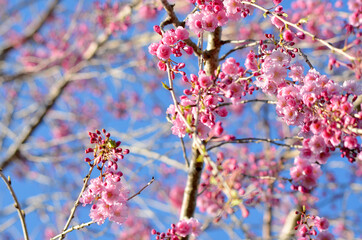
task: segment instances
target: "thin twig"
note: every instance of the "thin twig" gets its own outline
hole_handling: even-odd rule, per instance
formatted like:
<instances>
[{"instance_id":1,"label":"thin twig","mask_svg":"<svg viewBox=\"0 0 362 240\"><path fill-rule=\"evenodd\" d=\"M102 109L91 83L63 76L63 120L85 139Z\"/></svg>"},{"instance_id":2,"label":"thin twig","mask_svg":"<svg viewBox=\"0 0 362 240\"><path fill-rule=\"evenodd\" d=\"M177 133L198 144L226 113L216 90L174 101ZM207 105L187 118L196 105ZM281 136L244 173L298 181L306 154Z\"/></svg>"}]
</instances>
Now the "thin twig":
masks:
<instances>
[{"instance_id":1,"label":"thin twig","mask_svg":"<svg viewBox=\"0 0 362 240\"><path fill-rule=\"evenodd\" d=\"M306 54L305 55L299 47L298 50L299 54L303 57L305 61L308 65L310 68L310 69L314 69L313 65L311 63L308 58Z\"/></svg>"},{"instance_id":2,"label":"thin twig","mask_svg":"<svg viewBox=\"0 0 362 240\"><path fill-rule=\"evenodd\" d=\"M24 239L27 240L29 239L28 234L27 227L25 221L25 213L21 208L20 203L19 203L15 193L11 185L11 182L10 177L6 178L4 174L2 173L2 169L0 169L0 176L4 181L8 188L14 200L14 207L17 209L18 215L20 219L23 231Z\"/></svg>"},{"instance_id":3,"label":"thin twig","mask_svg":"<svg viewBox=\"0 0 362 240\"><path fill-rule=\"evenodd\" d=\"M188 159L186 151L185 144L182 137L180 137L181 147L182 145L183 157L184 157L187 168L189 168L190 164Z\"/></svg>"},{"instance_id":4,"label":"thin twig","mask_svg":"<svg viewBox=\"0 0 362 240\"><path fill-rule=\"evenodd\" d=\"M280 146L282 146L290 148L296 148L300 149L303 147L300 145L293 145L289 144L279 143L276 141L282 141L286 139L273 139L255 138L243 138L241 139L237 139L230 141L222 142L218 144L212 146L207 149L208 150L219 147L226 144L233 143L243 143L241 144L250 143L256 143L267 142Z\"/></svg>"},{"instance_id":5,"label":"thin twig","mask_svg":"<svg viewBox=\"0 0 362 240\"><path fill-rule=\"evenodd\" d=\"M81 197L83 193L87 187L90 176L93 170L96 165L97 164L92 164L90 168L88 173L84 179L84 183L80 193L78 196L77 200L76 200L66 223L61 234L60 239L62 239L64 238L66 233L65 233L69 226L71 222L74 217L75 212L79 204L80 200Z\"/></svg>"},{"instance_id":6,"label":"thin twig","mask_svg":"<svg viewBox=\"0 0 362 240\"><path fill-rule=\"evenodd\" d=\"M219 59L219 61L223 61L227 56L236 51L239 50L250 47L255 46L259 44L259 41L255 40L253 41L255 42L251 42L241 46L238 46L230 50ZM247 41L252 41L250 40L249 40Z\"/></svg>"},{"instance_id":7,"label":"thin twig","mask_svg":"<svg viewBox=\"0 0 362 240\"><path fill-rule=\"evenodd\" d=\"M127 201L131 200L132 199L138 195L140 195L143 190L145 189L154 182L155 178L153 176L152 179L146 184L148 185L146 185L136 193L127 199Z\"/></svg>"},{"instance_id":8,"label":"thin twig","mask_svg":"<svg viewBox=\"0 0 362 240\"><path fill-rule=\"evenodd\" d=\"M242 104L244 104L254 102L261 102L267 104L277 104L277 101L270 100L258 99L252 99L248 100L243 100L237 103ZM222 103L218 105L217 106L217 107L228 106L228 105L232 105L234 103Z\"/></svg>"},{"instance_id":9,"label":"thin twig","mask_svg":"<svg viewBox=\"0 0 362 240\"><path fill-rule=\"evenodd\" d=\"M78 230L91 225L92 224L96 222L93 221L92 221L78 225L72 227L67 230L66 231L51 238L50 240L54 240L57 239L63 235L61 234L66 234L75 230Z\"/></svg>"},{"instance_id":10,"label":"thin twig","mask_svg":"<svg viewBox=\"0 0 362 240\"><path fill-rule=\"evenodd\" d=\"M29 123L23 130L18 137L14 142L9 148L3 161L0 162L0 168L4 168L8 166L15 156L19 155L21 146L25 143L41 123L45 117L53 107L58 99L60 98L64 90L68 85L74 74L78 72L84 68L85 63L92 59L95 55L99 49L109 38L111 34L110 28L107 28L104 33L99 36L96 41L92 42L84 53L83 56L83 61L76 65L72 68L65 75L62 79L57 82L48 95L44 104L40 109L36 115L29 121Z\"/></svg>"}]
</instances>

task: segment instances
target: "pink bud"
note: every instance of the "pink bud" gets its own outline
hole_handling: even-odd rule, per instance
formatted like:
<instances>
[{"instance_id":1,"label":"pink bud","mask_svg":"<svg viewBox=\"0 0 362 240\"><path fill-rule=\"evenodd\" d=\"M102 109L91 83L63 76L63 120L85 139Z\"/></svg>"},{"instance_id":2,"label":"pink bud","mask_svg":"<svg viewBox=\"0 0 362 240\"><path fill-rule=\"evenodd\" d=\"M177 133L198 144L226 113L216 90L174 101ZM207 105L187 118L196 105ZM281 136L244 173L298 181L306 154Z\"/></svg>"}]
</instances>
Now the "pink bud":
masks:
<instances>
[{"instance_id":1,"label":"pink bud","mask_svg":"<svg viewBox=\"0 0 362 240\"><path fill-rule=\"evenodd\" d=\"M293 41L294 37L294 33L289 30L285 30L287 31L284 31L283 36L284 40L289 42Z\"/></svg>"}]
</instances>

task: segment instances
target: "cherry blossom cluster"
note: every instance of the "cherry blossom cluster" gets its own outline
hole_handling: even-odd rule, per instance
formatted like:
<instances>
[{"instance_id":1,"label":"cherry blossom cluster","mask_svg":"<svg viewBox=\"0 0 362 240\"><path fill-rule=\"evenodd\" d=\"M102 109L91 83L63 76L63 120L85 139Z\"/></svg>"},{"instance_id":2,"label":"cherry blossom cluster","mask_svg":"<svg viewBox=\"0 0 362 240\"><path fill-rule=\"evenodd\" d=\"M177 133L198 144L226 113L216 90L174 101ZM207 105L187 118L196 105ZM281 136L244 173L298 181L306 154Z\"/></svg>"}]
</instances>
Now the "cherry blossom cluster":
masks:
<instances>
[{"instance_id":1,"label":"cherry blossom cluster","mask_svg":"<svg viewBox=\"0 0 362 240\"><path fill-rule=\"evenodd\" d=\"M165 61L169 59L172 53L176 57L182 56L182 50L186 52L186 53L190 55L193 53L193 48L189 47L183 40L189 39L189 32L184 28L180 26L175 29L171 29L163 33L162 32L159 26L155 25L154 28L155 31L163 37L158 43L152 43L148 48L149 53L158 57L160 60L158 65L161 70L166 71L167 67ZM182 68L186 65L185 64L179 64L175 66L175 71Z\"/></svg>"},{"instance_id":2,"label":"cherry blossom cluster","mask_svg":"<svg viewBox=\"0 0 362 240\"><path fill-rule=\"evenodd\" d=\"M197 237L201 234L201 228L202 224L196 219L195 218L191 218L189 219L185 219L181 220L176 224L171 224L171 228L166 231L168 232L158 232L154 229L150 232L154 235L156 235L156 239L159 240L178 240L182 237L185 237L190 235L196 238Z\"/></svg>"},{"instance_id":3,"label":"cherry blossom cluster","mask_svg":"<svg viewBox=\"0 0 362 240\"><path fill-rule=\"evenodd\" d=\"M256 88L250 85L251 81L250 79L244 77L245 70L240 65L234 58L229 58L221 65L221 70L216 77L206 75L205 71L200 71L198 76L191 74L189 78L186 75L182 76L182 80L190 86L189 88L184 90L184 95L181 96L179 106L181 109L185 119L189 120L191 125L197 125L197 130L201 138L205 139L208 137L221 137L223 133L222 122L216 122L216 116L225 117L229 114L225 107L219 106L226 101L229 101L234 104L237 104L240 99L248 94L251 95ZM183 137L186 133L186 125L182 118L177 112L174 105L171 105L166 112L172 116L171 120L173 125L172 130L173 134ZM194 122L197 118L195 114L199 114L199 122ZM231 136L227 135L223 137L230 138Z\"/></svg>"},{"instance_id":4,"label":"cherry blossom cluster","mask_svg":"<svg viewBox=\"0 0 362 240\"><path fill-rule=\"evenodd\" d=\"M204 32L204 31L213 32L217 27L226 25L230 20L235 21L239 20L251 14L253 10L251 6L246 4L241 3L241 1L237 0L226 0L222 1L218 0L212 0L206 1L192 0L191 3L196 4L199 11L197 11L189 15L186 22L187 26L195 33L198 35ZM247 2L251 2L250 0Z\"/></svg>"},{"instance_id":5,"label":"cherry blossom cluster","mask_svg":"<svg viewBox=\"0 0 362 240\"><path fill-rule=\"evenodd\" d=\"M300 157L296 157L294 162L294 166L290 168L290 174L295 184L291 186L293 190L297 190L303 193L307 193L308 192L313 188L317 186L317 182L318 178L322 175L322 172L319 165L315 163L311 163L311 161L307 159L304 159Z\"/></svg>"},{"instance_id":6,"label":"cherry blossom cluster","mask_svg":"<svg viewBox=\"0 0 362 240\"><path fill-rule=\"evenodd\" d=\"M278 18L286 19L288 15L288 21L302 25L304 29L310 33L323 39L330 39L336 36L336 30L343 31L341 27L345 28L345 34L348 39L345 43L344 49L349 49L349 54L353 56L360 57L362 53L359 47L361 40L361 34L357 29L361 26L362 20L361 14L362 10L362 3L358 0L348 0L348 9L353 13L341 20L331 2L318 0L314 1L296 0L291 5L292 9L286 14L280 5L275 8L275 13L279 17L273 16L271 19L272 24L276 26L283 34L283 38L288 41L293 41L293 39L298 43L298 38L305 41L314 42L313 38L307 38L303 32L294 32L284 24L285 23ZM355 62L345 63L343 61L337 60L334 56L330 56L329 66L331 70L333 66L337 67L344 66L355 71L355 75L357 79L360 79L362 75L362 68L360 64ZM334 4L336 8L343 6L343 1L338 1ZM347 20L349 23L346 24Z\"/></svg>"},{"instance_id":7,"label":"cherry blossom cluster","mask_svg":"<svg viewBox=\"0 0 362 240\"><path fill-rule=\"evenodd\" d=\"M131 23L130 18L128 15L120 17L119 15L121 11L129 12L131 10L129 9L124 9L126 8L130 8L129 6L125 4L121 4L117 2L113 3L107 2L104 3L96 2L95 7L97 14L96 20L100 27L104 29L109 28L112 33L120 31L122 32L127 30L129 27Z\"/></svg>"},{"instance_id":8,"label":"cherry blossom cluster","mask_svg":"<svg viewBox=\"0 0 362 240\"><path fill-rule=\"evenodd\" d=\"M349 22L352 26L357 28L361 26L362 24L362 1L358 0L349 0L348 3L348 9L352 12L353 12L349 17Z\"/></svg>"},{"instance_id":9,"label":"cherry blossom cluster","mask_svg":"<svg viewBox=\"0 0 362 240\"><path fill-rule=\"evenodd\" d=\"M83 205L92 204L90 215L91 219L101 225L107 218L111 221L121 224L127 219L128 211L127 202L129 191L125 188L121 182L122 172L118 171L118 160L123 159L125 154L129 153L128 149L123 150L120 146L121 142L116 142L110 138L110 134L104 128L102 132L97 129L95 133L89 132L90 140L90 144L95 144L95 148L89 148L84 151L87 153L93 153L93 160L87 158L84 160L91 165L96 166L101 173L99 177L90 180L90 183L82 194L80 201Z\"/></svg>"},{"instance_id":10,"label":"cherry blossom cluster","mask_svg":"<svg viewBox=\"0 0 362 240\"><path fill-rule=\"evenodd\" d=\"M334 151L337 147L341 149L342 157L347 157L350 162L353 162L361 151L362 147L357 140L357 134L349 129L360 128L362 124L362 112L358 112L354 110L353 103L361 92L362 87L352 81L347 81L341 86L313 69L304 76L304 69L302 65L298 63L290 64L292 58L291 53L279 48L271 51L265 50L264 55L256 56L252 51L248 54L245 66L249 69L255 71L256 78L255 85L262 89L266 93L270 95L276 96L278 100L276 110L279 117L289 125L301 126L301 134L304 138L300 159L295 160L298 164L291 170L296 182L300 182L300 186L310 189L316 185L315 181L320 175L317 166L311 163L325 164L330 155L329 151ZM304 172L305 167L314 170ZM291 77L292 81L286 80L287 76ZM310 164L306 163L305 160L309 160ZM314 174L306 174L309 172Z\"/></svg>"},{"instance_id":11,"label":"cherry blossom cluster","mask_svg":"<svg viewBox=\"0 0 362 240\"><path fill-rule=\"evenodd\" d=\"M354 108L352 103L357 97L361 90L358 85L351 81L345 82L344 86L341 86L314 70L310 70L306 76L297 84L288 84L278 85L278 96L277 113L285 122L291 125L296 125L301 127L301 134L306 138L303 142L302 158L311 159L323 165L329 156L329 150L333 151L337 147L343 150L342 157L347 157L349 161L353 162L361 150L361 146L358 143L356 134L349 129L354 128L360 128L362 121L362 112L357 112Z\"/></svg>"},{"instance_id":12,"label":"cherry blossom cluster","mask_svg":"<svg viewBox=\"0 0 362 240\"><path fill-rule=\"evenodd\" d=\"M126 221L128 214L128 208L126 203L128 198L129 192L123 185L121 181L122 172L113 173L111 172L106 172L103 177L98 177L94 179L91 179L90 183L86 190L83 193L80 201L84 206L88 204L92 204L89 217L95 222L100 225L104 223L107 218L112 221L118 224L121 224Z\"/></svg>"},{"instance_id":13,"label":"cherry blossom cluster","mask_svg":"<svg viewBox=\"0 0 362 240\"><path fill-rule=\"evenodd\" d=\"M296 214L301 214L300 218L297 222L298 225L294 229L297 230L297 235L299 236L298 240L308 240L312 239L321 240L333 240L335 239L333 235L327 231L329 227L329 222L326 218L307 214L303 211L304 212L298 212L297 210Z\"/></svg>"}]
</instances>

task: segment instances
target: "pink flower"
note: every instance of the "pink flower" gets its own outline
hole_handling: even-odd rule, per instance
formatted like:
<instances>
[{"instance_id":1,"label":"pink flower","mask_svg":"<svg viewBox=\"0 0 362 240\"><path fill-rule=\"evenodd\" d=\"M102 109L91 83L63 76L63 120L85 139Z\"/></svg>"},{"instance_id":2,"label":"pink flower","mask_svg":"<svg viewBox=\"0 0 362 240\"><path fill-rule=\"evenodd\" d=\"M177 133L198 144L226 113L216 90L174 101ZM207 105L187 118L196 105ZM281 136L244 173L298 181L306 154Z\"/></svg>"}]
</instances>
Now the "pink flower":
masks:
<instances>
[{"instance_id":1,"label":"pink flower","mask_svg":"<svg viewBox=\"0 0 362 240\"><path fill-rule=\"evenodd\" d=\"M295 124L296 118L297 120L298 113L294 110L288 107L284 108L282 112L283 114L283 118L287 123L288 124L290 125Z\"/></svg>"},{"instance_id":2,"label":"pink flower","mask_svg":"<svg viewBox=\"0 0 362 240\"><path fill-rule=\"evenodd\" d=\"M106 203L111 205L112 204L117 201L117 200L119 197L119 189L117 189L115 185L112 185L104 189L104 191L102 193L102 198Z\"/></svg>"},{"instance_id":3,"label":"pink flower","mask_svg":"<svg viewBox=\"0 0 362 240\"><path fill-rule=\"evenodd\" d=\"M329 223L327 219L325 218L316 217L314 221L314 223L318 229L318 230L322 232L323 231L327 230L329 227Z\"/></svg>"},{"instance_id":4,"label":"pink flower","mask_svg":"<svg viewBox=\"0 0 362 240\"><path fill-rule=\"evenodd\" d=\"M343 83L343 87L344 91L345 91L352 94L358 95L362 94L362 86L361 82L357 82L352 80L348 80L344 82Z\"/></svg>"},{"instance_id":5,"label":"pink flower","mask_svg":"<svg viewBox=\"0 0 362 240\"><path fill-rule=\"evenodd\" d=\"M325 142L322 136L313 136L309 142L309 146L312 151L317 154L321 152L325 151L326 147Z\"/></svg>"},{"instance_id":6,"label":"pink flower","mask_svg":"<svg viewBox=\"0 0 362 240\"><path fill-rule=\"evenodd\" d=\"M163 71L167 71L167 66L163 61L159 61L157 67L158 65L159 70Z\"/></svg>"},{"instance_id":7,"label":"pink flower","mask_svg":"<svg viewBox=\"0 0 362 240\"><path fill-rule=\"evenodd\" d=\"M212 81L210 76L206 76L205 74L200 74L199 79L198 77L198 81L201 87L206 88L207 88L212 85Z\"/></svg>"},{"instance_id":8,"label":"pink flower","mask_svg":"<svg viewBox=\"0 0 362 240\"><path fill-rule=\"evenodd\" d=\"M207 31L212 32L215 30L218 25L218 20L217 22L216 15L214 14L206 14L208 15L204 15L202 19L202 25L203 29Z\"/></svg>"},{"instance_id":9,"label":"pink flower","mask_svg":"<svg viewBox=\"0 0 362 240\"><path fill-rule=\"evenodd\" d=\"M279 29L283 28L284 27L284 23L279 19L277 17L273 16L271 19L272 24L274 25Z\"/></svg>"},{"instance_id":10,"label":"pink flower","mask_svg":"<svg viewBox=\"0 0 362 240\"><path fill-rule=\"evenodd\" d=\"M247 56L247 58L245 62L245 64L246 68L251 70L253 71L257 71L258 69L257 65L257 61L255 57L255 53L252 51L250 51Z\"/></svg>"},{"instance_id":11,"label":"pink flower","mask_svg":"<svg viewBox=\"0 0 362 240\"><path fill-rule=\"evenodd\" d=\"M114 222L118 224L121 224L125 222L127 218L128 214L128 207L127 207L125 202L123 203L119 203L112 205L111 204L110 211L110 215L109 220Z\"/></svg>"},{"instance_id":12,"label":"pink flower","mask_svg":"<svg viewBox=\"0 0 362 240\"><path fill-rule=\"evenodd\" d=\"M218 12L216 18L218 22L218 26L222 26L226 24L228 22L228 18L225 11L223 10L222 10Z\"/></svg>"},{"instance_id":13,"label":"pink flower","mask_svg":"<svg viewBox=\"0 0 362 240\"><path fill-rule=\"evenodd\" d=\"M178 40L177 36L175 32L175 31L168 30L170 31L166 31L163 35L162 40L163 43L168 45L170 46L175 44Z\"/></svg>"},{"instance_id":14,"label":"pink flower","mask_svg":"<svg viewBox=\"0 0 362 240\"><path fill-rule=\"evenodd\" d=\"M176 28L175 33L178 39L181 40L185 40L189 38L189 32L184 28L180 26Z\"/></svg>"},{"instance_id":15,"label":"pink flower","mask_svg":"<svg viewBox=\"0 0 362 240\"><path fill-rule=\"evenodd\" d=\"M157 55L157 50L160 44L158 43L153 43L149 45L148 49L149 53L153 55Z\"/></svg>"},{"instance_id":16,"label":"pink flower","mask_svg":"<svg viewBox=\"0 0 362 240\"><path fill-rule=\"evenodd\" d=\"M292 179L296 182L300 181L302 178L303 177L302 170L299 166L294 166L290 168L290 174Z\"/></svg>"},{"instance_id":17,"label":"pink flower","mask_svg":"<svg viewBox=\"0 0 362 240\"><path fill-rule=\"evenodd\" d=\"M301 236L305 236L308 231L308 227L304 224L300 226L298 230L298 235Z\"/></svg>"},{"instance_id":18,"label":"pink flower","mask_svg":"<svg viewBox=\"0 0 362 240\"><path fill-rule=\"evenodd\" d=\"M290 76L293 80L294 81L302 81L304 77L303 72L304 72L304 68L303 65L298 62L293 64L292 64L290 68L292 70L289 73L289 78Z\"/></svg>"},{"instance_id":19,"label":"pink flower","mask_svg":"<svg viewBox=\"0 0 362 240\"><path fill-rule=\"evenodd\" d=\"M192 47L188 46L186 46L182 49L189 55L193 54L194 51Z\"/></svg>"},{"instance_id":20,"label":"pink flower","mask_svg":"<svg viewBox=\"0 0 362 240\"><path fill-rule=\"evenodd\" d=\"M227 74L232 75L237 74L238 72L239 67L238 66L235 59L233 58L227 58L225 62L222 65L222 71Z\"/></svg>"},{"instance_id":21,"label":"pink flower","mask_svg":"<svg viewBox=\"0 0 362 240\"><path fill-rule=\"evenodd\" d=\"M192 231L192 235L197 236L199 236L201 233L201 228L202 224L196 219L195 218L191 218L187 220L188 223L191 227Z\"/></svg>"},{"instance_id":22,"label":"pink flower","mask_svg":"<svg viewBox=\"0 0 362 240\"><path fill-rule=\"evenodd\" d=\"M199 13L201 12L196 12L196 13L189 15L188 20L187 18L186 23L189 27L194 33L199 34L204 31L203 29L202 22L203 14Z\"/></svg>"},{"instance_id":23,"label":"pink flower","mask_svg":"<svg viewBox=\"0 0 362 240\"><path fill-rule=\"evenodd\" d=\"M84 192L83 193L81 199L80 197L80 202L83 203L83 207L84 206L93 202L94 198L94 195L89 192L90 191L86 191Z\"/></svg>"},{"instance_id":24,"label":"pink flower","mask_svg":"<svg viewBox=\"0 0 362 240\"><path fill-rule=\"evenodd\" d=\"M353 149L357 148L358 144L358 142L356 138L357 137L350 136L346 136L344 139L344 146L349 149L353 150Z\"/></svg>"},{"instance_id":25,"label":"pink flower","mask_svg":"<svg viewBox=\"0 0 362 240\"><path fill-rule=\"evenodd\" d=\"M273 63L281 66L285 67L289 66L291 59L291 57L287 54L284 52L279 51L281 50L274 50L266 59L267 62L269 59L273 61Z\"/></svg>"},{"instance_id":26,"label":"pink flower","mask_svg":"<svg viewBox=\"0 0 362 240\"><path fill-rule=\"evenodd\" d=\"M323 125L321 121L317 121L317 120L313 122L310 127L311 131L315 134L319 134L320 133L324 130L325 126Z\"/></svg>"},{"instance_id":27,"label":"pink flower","mask_svg":"<svg viewBox=\"0 0 362 240\"><path fill-rule=\"evenodd\" d=\"M281 65L274 64L276 65L271 65L266 69L264 69L264 76L270 80L275 81L278 85L284 81L287 76L287 70L284 66L283 68Z\"/></svg>"},{"instance_id":28,"label":"pink flower","mask_svg":"<svg viewBox=\"0 0 362 240\"><path fill-rule=\"evenodd\" d=\"M156 53L158 58L163 59L169 59L169 58L171 54L171 48L168 46L164 44L160 44L157 49L157 52Z\"/></svg>"},{"instance_id":29,"label":"pink flower","mask_svg":"<svg viewBox=\"0 0 362 240\"><path fill-rule=\"evenodd\" d=\"M312 106L316 101L317 99L315 94L313 93L308 93L303 95L303 100L304 104L308 106L308 107L312 107Z\"/></svg>"},{"instance_id":30,"label":"pink flower","mask_svg":"<svg viewBox=\"0 0 362 240\"><path fill-rule=\"evenodd\" d=\"M189 224L188 220L182 220L176 224L176 233L182 237L186 237L186 236L191 234L193 229L192 230L192 226L193 225Z\"/></svg>"},{"instance_id":31,"label":"pink flower","mask_svg":"<svg viewBox=\"0 0 362 240\"><path fill-rule=\"evenodd\" d=\"M241 5L240 1L236 0L224 0L224 2L223 3L228 15L232 15L240 12L242 7L242 3Z\"/></svg>"},{"instance_id":32,"label":"pink flower","mask_svg":"<svg viewBox=\"0 0 362 240\"><path fill-rule=\"evenodd\" d=\"M107 217L108 211L103 211L104 207L101 205L103 205L103 201L101 199L97 201L97 204L94 204L91 209L90 211L90 215L89 215L91 219L99 225L103 224L104 222Z\"/></svg>"},{"instance_id":33,"label":"pink flower","mask_svg":"<svg viewBox=\"0 0 362 240\"><path fill-rule=\"evenodd\" d=\"M177 209L181 209L183 199L179 196L183 196L184 192L184 188L180 186L176 185L172 187L169 194L170 201L173 207L175 207Z\"/></svg>"}]
</instances>

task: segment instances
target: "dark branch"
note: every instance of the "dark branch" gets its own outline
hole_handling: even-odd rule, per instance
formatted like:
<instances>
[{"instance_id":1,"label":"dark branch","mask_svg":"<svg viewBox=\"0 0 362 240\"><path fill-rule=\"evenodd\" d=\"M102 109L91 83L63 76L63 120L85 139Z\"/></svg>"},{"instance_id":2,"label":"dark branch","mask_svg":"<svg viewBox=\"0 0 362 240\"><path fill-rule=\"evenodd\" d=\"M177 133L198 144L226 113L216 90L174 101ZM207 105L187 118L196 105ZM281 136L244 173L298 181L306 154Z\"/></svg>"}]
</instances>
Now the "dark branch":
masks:
<instances>
[{"instance_id":1,"label":"dark branch","mask_svg":"<svg viewBox=\"0 0 362 240\"><path fill-rule=\"evenodd\" d=\"M222 142L212 146L207 149L208 151L214 148L216 148L226 144L233 143L242 143L240 144L255 143L268 142L273 144L276 145L291 148L297 148L299 149L303 147L300 145L296 145L280 143L277 141L282 141L288 138L282 139L273 139L255 138L243 138L241 139L237 139L230 141Z\"/></svg>"},{"instance_id":2,"label":"dark branch","mask_svg":"<svg viewBox=\"0 0 362 240\"><path fill-rule=\"evenodd\" d=\"M146 184L148 185L146 185L136 193L127 199L127 201L131 200L132 199L138 195L140 195L143 190L145 189L154 182L155 178L154 180L154 177L152 177L151 181Z\"/></svg>"}]
</instances>

